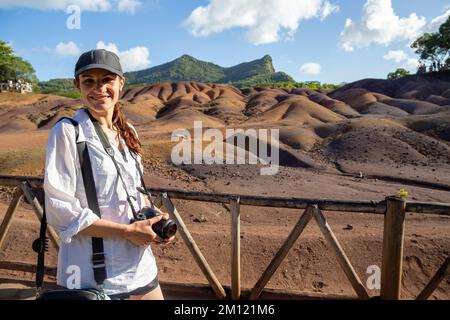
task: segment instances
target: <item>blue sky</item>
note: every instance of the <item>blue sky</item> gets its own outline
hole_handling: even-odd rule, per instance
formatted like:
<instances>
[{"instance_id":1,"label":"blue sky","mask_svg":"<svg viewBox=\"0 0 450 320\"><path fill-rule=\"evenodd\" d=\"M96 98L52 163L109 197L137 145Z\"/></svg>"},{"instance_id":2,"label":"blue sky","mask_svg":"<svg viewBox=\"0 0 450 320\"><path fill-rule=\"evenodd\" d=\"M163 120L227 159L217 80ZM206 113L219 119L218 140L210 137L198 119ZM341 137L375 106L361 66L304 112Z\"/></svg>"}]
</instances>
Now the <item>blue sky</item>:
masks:
<instances>
[{"instance_id":1,"label":"blue sky","mask_svg":"<svg viewBox=\"0 0 450 320\"><path fill-rule=\"evenodd\" d=\"M17 0L0 0L0 39L11 44L15 52L33 65L40 80L72 77L74 65L80 53L96 47L106 47L118 53L126 71L143 69L167 62L185 54L226 67L260 58L266 54L271 54L276 70L288 73L298 81L308 81L315 80L328 83L350 82L364 78L385 78L388 73L401 66L414 71L418 56L408 47L412 40L424 32L436 31L437 27L450 13L450 4L448 0L339 0L154 0L147 1L129 0L59 0L39 1ZM67 28L67 21L73 22L73 11L65 12L71 4L80 9L80 29Z\"/></svg>"}]
</instances>

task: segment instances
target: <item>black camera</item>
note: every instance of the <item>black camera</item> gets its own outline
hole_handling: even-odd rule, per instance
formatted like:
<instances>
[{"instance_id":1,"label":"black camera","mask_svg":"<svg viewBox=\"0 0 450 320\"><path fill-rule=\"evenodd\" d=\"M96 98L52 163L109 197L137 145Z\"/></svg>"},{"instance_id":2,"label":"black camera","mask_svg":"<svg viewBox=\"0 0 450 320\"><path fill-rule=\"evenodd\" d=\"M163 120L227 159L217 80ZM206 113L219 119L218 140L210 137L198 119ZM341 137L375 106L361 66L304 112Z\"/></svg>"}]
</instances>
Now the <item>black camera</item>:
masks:
<instances>
[{"instance_id":1,"label":"black camera","mask_svg":"<svg viewBox=\"0 0 450 320\"><path fill-rule=\"evenodd\" d=\"M153 230L160 238L167 239L175 235L177 231L177 226L175 222L171 220L165 220L161 219L161 220L151 226ZM131 223L138 221L146 220L161 215L159 211L151 207L145 206L137 213L136 218L131 219L130 222Z\"/></svg>"}]
</instances>

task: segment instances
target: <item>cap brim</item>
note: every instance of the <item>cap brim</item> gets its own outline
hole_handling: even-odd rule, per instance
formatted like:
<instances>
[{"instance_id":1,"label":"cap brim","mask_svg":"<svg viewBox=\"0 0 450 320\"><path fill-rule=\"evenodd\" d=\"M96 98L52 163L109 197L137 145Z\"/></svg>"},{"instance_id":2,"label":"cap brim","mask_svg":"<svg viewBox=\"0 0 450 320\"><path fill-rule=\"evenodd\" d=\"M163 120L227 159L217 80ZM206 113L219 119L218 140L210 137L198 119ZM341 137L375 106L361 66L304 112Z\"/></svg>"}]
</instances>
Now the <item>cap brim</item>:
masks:
<instances>
[{"instance_id":1,"label":"cap brim","mask_svg":"<svg viewBox=\"0 0 450 320\"><path fill-rule=\"evenodd\" d=\"M94 69L103 69L109 71L122 77L123 77L123 72L121 72L121 71L104 64L90 64L88 65L83 67L78 70L77 71L75 74L75 78L82 73L89 70Z\"/></svg>"}]
</instances>

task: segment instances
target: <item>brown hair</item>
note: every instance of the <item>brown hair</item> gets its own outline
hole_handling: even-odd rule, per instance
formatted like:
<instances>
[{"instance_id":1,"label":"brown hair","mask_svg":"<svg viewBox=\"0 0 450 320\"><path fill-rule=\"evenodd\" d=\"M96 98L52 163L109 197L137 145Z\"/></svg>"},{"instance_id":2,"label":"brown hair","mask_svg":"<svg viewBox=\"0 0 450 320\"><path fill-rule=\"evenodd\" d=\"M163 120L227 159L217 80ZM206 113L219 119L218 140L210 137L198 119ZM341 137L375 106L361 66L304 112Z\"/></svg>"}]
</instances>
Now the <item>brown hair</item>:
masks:
<instances>
[{"instance_id":1,"label":"brown hair","mask_svg":"<svg viewBox=\"0 0 450 320\"><path fill-rule=\"evenodd\" d=\"M142 155L142 146L139 140L135 131L128 123L126 117L122 111L118 102L114 107L113 117L112 122L119 128L121 136L124 138L126 144L130 150L137 154Z\"/></svg>"}]
</instances>

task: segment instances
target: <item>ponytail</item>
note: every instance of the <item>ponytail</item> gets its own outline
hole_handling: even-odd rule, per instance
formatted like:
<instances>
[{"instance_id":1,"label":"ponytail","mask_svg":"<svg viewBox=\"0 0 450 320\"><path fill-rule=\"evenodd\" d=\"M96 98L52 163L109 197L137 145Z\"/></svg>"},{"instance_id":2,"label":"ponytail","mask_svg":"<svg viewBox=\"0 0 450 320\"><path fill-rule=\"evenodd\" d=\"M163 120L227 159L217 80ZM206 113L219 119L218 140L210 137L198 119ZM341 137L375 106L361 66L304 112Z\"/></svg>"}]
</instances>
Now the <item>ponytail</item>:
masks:
<instances>
[{"instance_id":1,"label":"ponytail","mask_svg":"<svg viewBox=\"0 0 450 320\"><path fill-rule=\"evenodd\" d=\"M126 144L130 150L137 154L142 155L142 146L140 142L134 129L128 125L127 120L118 103L114 106L113 118L112 121L119 129L121 135L124 139Z\"/></svg>"}]
</instances>

